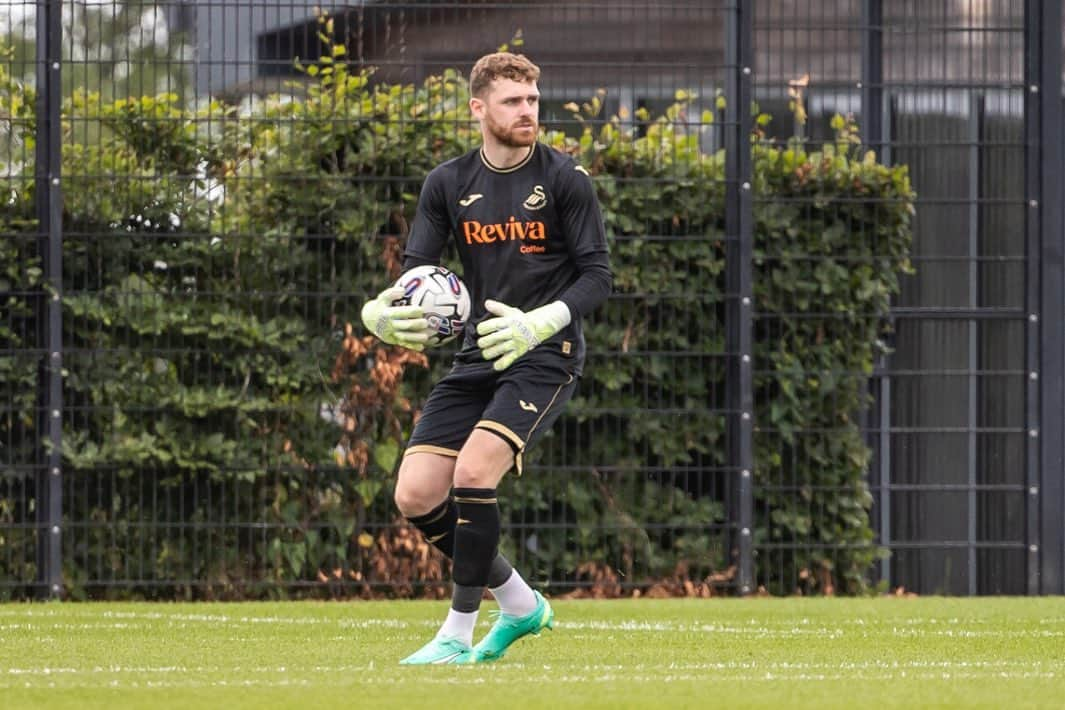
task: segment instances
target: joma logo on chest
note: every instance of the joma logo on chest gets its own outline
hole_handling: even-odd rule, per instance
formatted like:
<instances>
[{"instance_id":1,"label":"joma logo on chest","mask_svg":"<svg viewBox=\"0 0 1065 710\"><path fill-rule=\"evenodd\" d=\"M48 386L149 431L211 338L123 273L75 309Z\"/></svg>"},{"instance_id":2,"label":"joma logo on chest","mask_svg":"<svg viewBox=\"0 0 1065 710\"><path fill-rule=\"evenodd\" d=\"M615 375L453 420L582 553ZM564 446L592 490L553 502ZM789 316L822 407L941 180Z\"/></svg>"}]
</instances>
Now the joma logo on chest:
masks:
<instances>
[{"instance_id":1,"label":"joma logo on chest","mask_svg":"<svg viewBox=\"0 0 1065 710\"><path fill-rule=\"evenodd\" d=\"M535 240L544 240L546 236L545 223L538 221L518 221L512 215L506 223L485 224L475 221L466 221L462 223L462 228L467 244L493 243L498 241Z\"/></svg>"}]
</instances>

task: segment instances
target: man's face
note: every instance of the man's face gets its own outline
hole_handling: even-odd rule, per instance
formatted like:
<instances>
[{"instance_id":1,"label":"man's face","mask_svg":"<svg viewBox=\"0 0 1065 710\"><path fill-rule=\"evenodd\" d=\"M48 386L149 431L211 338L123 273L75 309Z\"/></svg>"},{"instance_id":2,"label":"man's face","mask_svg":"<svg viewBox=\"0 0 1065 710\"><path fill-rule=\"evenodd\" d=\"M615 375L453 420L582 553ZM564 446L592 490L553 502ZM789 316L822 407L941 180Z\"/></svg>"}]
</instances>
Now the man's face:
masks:
<instances>
[{"instance_id":1,"label":"man's face","mask_svg":"<svg viewBox=\"0 0 1065 710\"><path fill-rule=\"evenodd\" d=\"M489 133L501 144L508 147L520 147L533 145L537 139L538 123L539 93L535 82L520 82L508 79L496 79L482 98L471 98L470 102L471 110L476 118L483 121L484 130Z\"/></svg>"}]
</instances>

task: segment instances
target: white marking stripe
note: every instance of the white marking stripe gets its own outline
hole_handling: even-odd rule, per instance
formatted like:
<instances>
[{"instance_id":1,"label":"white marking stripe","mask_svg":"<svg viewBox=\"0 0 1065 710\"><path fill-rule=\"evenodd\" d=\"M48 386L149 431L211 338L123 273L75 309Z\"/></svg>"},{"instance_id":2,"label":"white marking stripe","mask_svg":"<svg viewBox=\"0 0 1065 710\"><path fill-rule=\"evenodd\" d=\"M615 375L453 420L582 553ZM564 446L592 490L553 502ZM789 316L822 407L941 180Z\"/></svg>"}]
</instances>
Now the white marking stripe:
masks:
<instances>
[{"instance_id":1,"label":"white marking stripe","mask_svg":"<svg viewBox=\"0 0 1065 710\"><path fill-rule=\"evenodd\" d=\"M478 674L475 679L467 679L480 685L499 685L513 688L516 683L528 685L549 684L634 683L662 683L693 682L705 686L709 684L811 681L843 681L847 682L897 680L912 681L1006 679L1048 680L1062 678L1062 674L1043 672L997 672L989 674L965 672L958 673L946 672L912 673L906 671L898 673L872 674L836 674L806 673L791 674L767 673L711 674L707 675L679 673L635 674L628 672L597 674L522 674L519 679L509 672L496 672L489 674ZM77 685L81 688L109 688L122 687L165 688L248 687L318 686L316 679L250 679L240 678L205 681L198 678L185 681L160 681L140 679L129 681L101 678L99 683ZM389 686L410 685L412 681L401 673L395 676L366 674L359 678L359 684ZM53 682L4 684L0 681L0 688L14 689L37 688L69 688L75 686L57 685ZM444 677L417 677L417 683L454 685L458 679L451 675ZM513 670L517 666L511 665L507 670Z\"/></svg>"},{"instance_id":2,"label":"white marking stripe","mask_svg":"<svg viewBox=\"0 0 1065 710\"><path fill-rule=\"evenodd\" d=\"M571 668L570 672L583 671L583 677L614 672L626 674L637 671L652 676L659 672L692 672L749 671L763 675L770 673L785 676L791 671L814 672L880 669L903 672L921 670L934 673L962 669L971 671L975 669L991 671L993 675L1012 667L1031 668L1034 673L1056 675L1056 669L1065 669L1065 659L1050 661L894 661L882 660L858 662L819 663L813 662L760 662L672 663L660 667L643 664L628 666L617 664L587 664ZM8 668L0 671L9 675L59 675L142 674L196 674L234 672L256 674L328 674L370 671L375 670L375 664L360 664L300 666L296 665L242 667L238 665L230 666L96 666L89 668L66 667ZM514 663L506 667L522 669L524 675L525 664ZM460 654L456 653L444 658L443 663Z\"/></svg>"}]
</instances>

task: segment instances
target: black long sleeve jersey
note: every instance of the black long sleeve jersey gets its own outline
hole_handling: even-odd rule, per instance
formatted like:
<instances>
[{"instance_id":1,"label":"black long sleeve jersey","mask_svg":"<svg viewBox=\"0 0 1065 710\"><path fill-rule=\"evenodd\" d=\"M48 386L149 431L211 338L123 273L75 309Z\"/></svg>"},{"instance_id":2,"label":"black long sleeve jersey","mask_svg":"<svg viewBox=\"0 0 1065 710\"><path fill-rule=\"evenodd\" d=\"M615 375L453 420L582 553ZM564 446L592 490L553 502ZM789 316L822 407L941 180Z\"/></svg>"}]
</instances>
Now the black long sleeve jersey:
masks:
<instances>
[{"instance_id":1,"label":"black long sleeve jersey","mask_svg":"<svg viewBox=\"0 0 1065 710\"><path fill-rule=\"evenodd\" d=\"M449 237L454 237L472 304L470 320L466 323L463 349L455 356L458 363L484 362L476 343L476 325L490 315L483 307L487 298L527 311L560 299L569 307L572 323L539 347L549 347L574 360L579 375L585 350L581 319L608 298L612 284L604 226L594 188L587 172L568 155L536 142L523 162L505 170L492 166L479 148L431 170L424 183L405 251L404 270L423 264L438 264Z\"/></svg>"}]
</instances>

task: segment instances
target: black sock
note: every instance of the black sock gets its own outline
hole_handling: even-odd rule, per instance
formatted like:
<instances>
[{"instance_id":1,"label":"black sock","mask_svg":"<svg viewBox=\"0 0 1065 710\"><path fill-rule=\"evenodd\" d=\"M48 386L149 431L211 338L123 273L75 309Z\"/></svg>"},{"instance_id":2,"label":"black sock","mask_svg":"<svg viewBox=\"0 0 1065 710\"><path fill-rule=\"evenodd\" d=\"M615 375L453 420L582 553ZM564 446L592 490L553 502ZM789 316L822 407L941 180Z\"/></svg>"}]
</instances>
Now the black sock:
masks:
<instances>
[{"instance_id":1,"label":"black sock","mask_svg":"<svg viewBox=\"0 0 1065 710\"><path fill-rule=\"evenodd\" d=\"M458 507L454 500L450 497L427 514L408 518L409 522L422 532L427 541L449 558L453 558L455 528L458 517ZM500 586L508 580L513 571L513 567L505 557L497 553L489 571L487 586L493 588Z\"/></svg>"},{"instance_id":2,"label":"black sock","mask_svg":"<svg viewBox=\"0 0 1065 710\"><path fill-rule=\"evenodd\" d=\"M454 496L458 514L454 536L454 553L453 578L455 585L452 607L458 611L474 611L480 603L480 592L487 586L494 559L497 555L501 524L495 489L465 488L455 488ZM471 601L476 595L476 602Z\"/></svg>"},{"instance_id":3,"label":"black sock","mask_svg":"<svg viewBox=\"0 0 1065 710\"><path fill-rule=\"evenodd\" d=\"M453 558L454 537L455 527L458 516L458 509L453 499L449 498L425 515L407 518L411 523L422 532L428 542L438 549L449 558Z\"/></svg>"}]
</instances>

